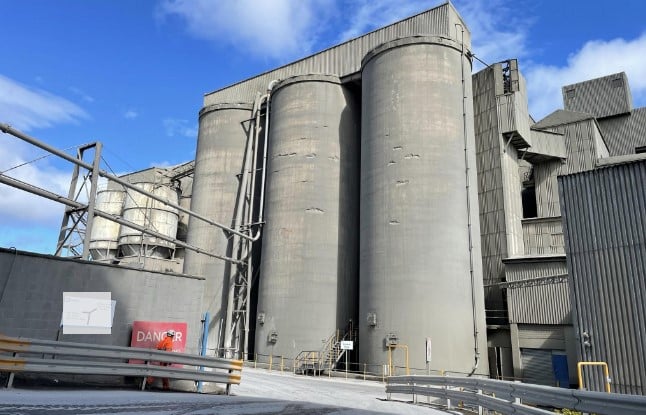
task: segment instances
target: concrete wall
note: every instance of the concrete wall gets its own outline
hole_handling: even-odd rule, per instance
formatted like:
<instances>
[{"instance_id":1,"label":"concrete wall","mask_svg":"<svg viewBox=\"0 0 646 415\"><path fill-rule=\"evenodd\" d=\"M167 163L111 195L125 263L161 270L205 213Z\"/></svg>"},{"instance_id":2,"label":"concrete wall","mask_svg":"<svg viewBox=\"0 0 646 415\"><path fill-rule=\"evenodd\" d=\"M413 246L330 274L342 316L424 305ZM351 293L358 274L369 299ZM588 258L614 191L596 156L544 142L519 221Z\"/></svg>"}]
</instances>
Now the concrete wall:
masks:
<instances>
[{"instance_id":1,"label":"concrete wall","mask_svg":"<svg viewBox=\"0 0 646 415\"><path fill-rule=\"evenodd\" d=\"M197 352L201 331L201 314L200 305L203 279L199 278L131 269L123 267L4 249L0 248L0 333L7 335L53 340L57 338L62 312L64 291L110 291L116 307L111 335L61 335L60 340L126 346L130 344L131 324L135 320L188 322L186 352Z\"/></svg>"}]
</instances>

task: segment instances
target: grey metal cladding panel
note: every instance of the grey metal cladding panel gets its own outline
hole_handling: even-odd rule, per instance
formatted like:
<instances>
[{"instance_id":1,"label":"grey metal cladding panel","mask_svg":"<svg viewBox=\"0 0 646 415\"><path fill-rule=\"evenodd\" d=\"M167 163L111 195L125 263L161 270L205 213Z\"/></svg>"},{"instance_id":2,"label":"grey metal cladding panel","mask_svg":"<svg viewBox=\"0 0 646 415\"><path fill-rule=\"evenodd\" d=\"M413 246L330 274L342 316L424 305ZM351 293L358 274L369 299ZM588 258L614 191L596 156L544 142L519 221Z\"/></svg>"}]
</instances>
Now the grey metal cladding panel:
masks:
<instances>
[{"instance_id":1,"label":"grey metal cladding panel","mask_svg":"<svg viewBox=\"0 0 646 415\"><path fill-rule=\"evenodd\" d=\"M646 394L646 219L643 214L646 210L646 162L640 162L618 165L559 178L565 238L572 297L576 312L575 328L580 336L583 331L590 333L592 348L578 346L583 360L607 361L610 367L614 392L640 394ZM603 390L599 380L586 375L586 381L593 390Z\"/></svg>"},{"instance_id":2,"label":"grey metal cladding panel","mask_svg":"<svg viewBox=\"0 0 646 415\"><path fill-rule=\"evenodd\" d=\"M559 109L553 112L531 126L533 130L534 129L545 129L588 119L595 118L591 115L585 113L569 111Z\"/></svg>"},{"instance_id":3,"label":"grey metal cladding panel","mask_svg":"<svg viewBox=\"0 0 646 415\"><path fill-rule=\"evenodd\" d=\"M434 8L409 18L348 41L287 65L215 91L204 96L204 106L214 103L236 101L252 101L258 92L264 92L271 81L275 79L283 79L291 76L305 74L335 74L341 77L358 72L361 68L361 60L367 52L381 44L394 39L422 34L429 34L440 35L460 40L461 34L457 38L455 23L462 23L461 19L451 4L447 3ZM466 47L470 49L470 35L465 25L464 43Z\"/></svg>"},{"instance_id":4,"label":"grey metal cladding panel","mask_svg":"<svg viewBox=\"0 0 646 415\"><path fill-rule=\"evenodd\" d=\"M571 324L571 311L569 287L567 282L538 285L512 288L507 289L507 294L509 313L510 323L537 324ZM528 280L538 278L563 275L567 273L566 262L560 261L553 261L505 264L505 277L508 282Z\"/></svg>"},{"instance_id":5,"label":"grey metal cladding panel","mask_svg":"<svg viewBox=\"0 0 646 415\"><path fill-rule=\"evenodd\" d=\"M523 235L525 251L524 255L543 255L564 254L564 243L562 225L560 217L550 217L548 218L526 219L522 221Z\"/></svg>"},{"instance_id":6,"label":"grey metal cladding panel","mask_svg":"<svg viewBox=\"0 0 646 415\"><path fill-rule=\"evenodd\" d=\"M501 260L506 254L506 245L504 203L502 195L503 180L501 169L500 151L496 103L494 69L486 68L472 76L474 96L474 109L477 171L479 200L481 244L483 263L483 279L486 284L493 284L501 281L504 269Z\"/></svg>"},{"instance_id":7,"label":"grey metal cladding panel","mask_svg":"<svg viewBox=\"0 0 646 415\"><path fill-rule=\"evenodd\" d=\"M514 132L515 134L512 140L513 145L517 140L520 144L515 146L518 148L525 148L527 144L531 145L531 137L529 125L529 117L527 107L527 100L522 92L516 92L503 95L497 97L498 111L501 133L505 134ZM516 136L520 134L521 140Z\"/></svg>"},{"instance_id":8,"label":"grey metal cladding panel","mask_svg":"<svg viewBox=\"0 0 646 415\"><path fill-rule=\"evenodd\" d=\"M562 89L564 108L568 110L592 114L597 118L601 118L630 112L632 109L632 98L626 74L623 72L575 84L564 86Z\"/></svg>"},{"instance_id":9,"label":"grey metal cladding panel","mask_svg":"<svg viewBox=\"0 0 646 415\"><path fill-rule=\"evenodd\" d=\"M646 107L635 109L631 114L598 120L599 125L609 152L611 156L631 154L635 153L635 147L646 146Z\"/></svg>"},{"instance_id":10,"label":"grey metal cladding panel","mask_svg":"<svg viewBox=\"0 0 646 415\"><path fill-rule=\"evenodd\" d=\"M554 158L566 158L567 156L563 134L561 134L545 131L531 130L531 147L526 150L524 159L534 163L548 160Z\"/></svg>"}]
</instances>

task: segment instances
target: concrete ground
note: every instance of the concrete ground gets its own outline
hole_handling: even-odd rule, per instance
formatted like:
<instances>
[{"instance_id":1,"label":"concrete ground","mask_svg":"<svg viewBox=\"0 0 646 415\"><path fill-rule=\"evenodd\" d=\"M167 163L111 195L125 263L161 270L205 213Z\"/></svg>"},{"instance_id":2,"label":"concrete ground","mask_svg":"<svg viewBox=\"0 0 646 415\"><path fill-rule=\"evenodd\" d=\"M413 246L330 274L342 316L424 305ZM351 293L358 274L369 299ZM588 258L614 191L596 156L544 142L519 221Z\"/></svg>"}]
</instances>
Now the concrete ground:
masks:
<instances>
[{"instance_id":1,"label":"concrete ground","mask_svg":"<svg viewBox=\"0 0 646 415\"><path fill-rule=\"evenodd\" d=\"M438 415L447 413L424 405L412 405L412 397L398 396L396 401L387 401L383 383L339 378L296 376L290 373L283 374L259 369L245 368L242 375L242 384L232 387L232 396L189 393L97 389L85 390L65 388L30 389L0 389L0 414L44 414L48 415L91 414L229 414L233 415L256 414L360 414Z\"/></svg>"}]
</instances>

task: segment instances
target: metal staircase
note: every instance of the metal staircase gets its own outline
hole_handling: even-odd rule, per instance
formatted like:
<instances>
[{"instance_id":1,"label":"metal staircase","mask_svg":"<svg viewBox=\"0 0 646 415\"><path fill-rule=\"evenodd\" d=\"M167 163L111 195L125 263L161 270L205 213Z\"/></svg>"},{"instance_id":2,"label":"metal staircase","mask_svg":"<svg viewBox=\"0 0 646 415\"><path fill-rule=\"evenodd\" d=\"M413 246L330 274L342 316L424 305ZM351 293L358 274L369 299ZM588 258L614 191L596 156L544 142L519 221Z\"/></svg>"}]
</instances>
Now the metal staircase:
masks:
<instances>
[{"instance_id":1,"label":"metal staircase","mask_svg":"<svg viewBox=\"0 0 646 415\"><path fill-rule=\"evenodd\" d=\"M317 351L301 351L295 360L295 372L301 374L320 374L325 371L331 371L335 369L338 363L347 351L341 348L341 341L348 340L354 341L356 346L357 333L350 322L342 335L340 329L326 339L321 349Z\"/></svg>"}]
</instances>

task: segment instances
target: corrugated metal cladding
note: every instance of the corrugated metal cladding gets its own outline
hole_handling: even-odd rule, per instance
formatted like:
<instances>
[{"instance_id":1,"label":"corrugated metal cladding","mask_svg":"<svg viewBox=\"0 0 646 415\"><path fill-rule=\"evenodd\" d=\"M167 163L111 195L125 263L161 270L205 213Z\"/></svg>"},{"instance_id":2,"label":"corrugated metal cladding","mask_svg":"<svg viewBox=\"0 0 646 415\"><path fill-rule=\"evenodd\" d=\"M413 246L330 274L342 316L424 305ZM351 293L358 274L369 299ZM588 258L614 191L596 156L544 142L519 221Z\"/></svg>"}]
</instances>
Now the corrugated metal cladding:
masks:
<instances>
[{"instance_id":1,"label":"corrugated metal cladding","mask_svg":"<svg viewBox=\"0 0 646 415\"><path fill-rule=\"evenodd\" d=\"M536 280L536 282L522 286L510 286L507 290L507 297L510 323L539 324L550 324L554 325L571 324L569 290L567 281L555 283L543 279L544 277L561 276L567 274L566 260L562 257L548 258L534 261L505 263L505 269L507 282L529 281Z\"/></svg>"},{"instance_id":2,"label":"corrugated metal cladding","mask_svg":"<svg viewBox=\"0 0 646 415\"><path fill-rule=\"evenodd\" d=\"M558 197L557 176L574 173L591 169L595 167L599 152L597 146L600 140L600 135L597 124L593 118L585 120L549 128L550 131L559 133L564 135L564 141L567 157L563 163L557 161L538 164L534 168L537 209L538 217L560 216L560 210Z\"/></svg>"},{"instance_id":3,"label":"corrugated metal cladding","mask_svg":"<svg viewBox=\"0 0 646 415\"><path fill-rule=\"evenodd\" d=\"M565 86L562 89L564 107L567 110L580 112L593 115L597 118L601 118L630 112L633 109L632 98L626 73L623 72L574 84Z\"/></svg>"},{"instance_id":4,"label":"corrugated metal cladding","mask_svg":"<svg viewBox=\"0 0 646 415\"><path fill-rule=\"evenodd\" d=\"M613 392L636 394L646 394L646 215L646 160L560 177L559 182L569 274L576 314L575 323L582 360L608 362L613 383ZM593 371L586 371L586 384L596 391L604 386L587 374ZM589 347L582 343L585 339L584 332L588 335Z\"/></svg>"},{"instance_id":5,"label":"corrugated metal cladding","mask_svg":"<svg viewBox=\"0 0 646 415\"><path fill-rule=\"evenodd\" d=\"M530 122L524 77L519 74L520 90L512 93L508 93L497 97L498 111L501 133L505 134L512 133L511 140L511 144L519 148L524 148L531 144Z\"/></svg>"},{"instance_id":6,"label":"corrugated metal cladding","mask_svg":"<svg viewBox=\"0 0 646 415\"><path fill-rule=\"evenodd\" d=\"M483 266L483 277L485 285L495 284L501 281L504 274L504 267L501 261L503 257L507 257L505 215L503 193L503 177L501 167L501 161L500 136L496 112L497 103L496 99L497 85L502 83L501 67L498 63L489 68L485 69L472 76L473 83L476 154L479 201L481 241ZM500 291L494 288L488 288L485 294L486 298L486 306L490 308L503 309L503 304Z\"/></svg>"},{"instance_id":7,"label":"corrugated metal cladding","mask_svg":"<svg viewBox=\"0 0 646 415\"><path fill-rule=\"evenodd\" d=\"M522 220L524 246L524 255L545 255L564 254L564 241L561 221L561 217L548 217L544 218L534 218Z\"/></svg>"},{"instance_id":8,"label":"corrugated metal cladding","mask_svg":"<svg viewBox=\"0 0 646 415\"><path fill-rule=\"evenodd\" d=\"M602 119L598 121L611 156L629 154L635 153L635 148L646 146L646 107L635 109L631 114L620 116Z\"/></svg>"},{"instance_id":9,"label":"corrugated metal cladding","mask_svg":"<svg viewBox=\"0 0 646 415\"><path fill-rule=\"evenodd\" d=\"M558 158L566 158L567 154L564 142L563 135L547 131L531 130L531 147L525 150L524 151L524 159L535 164Z\"/></svg>"},{"instance_id":10,"label":"corrugated metal cladding","mask_svg":"<svg viewBox=\"0 0 646 415\"><path fill-rule=\"evenodd\" d=\"M409 18L364 35L287 65L205 95L204 100L204 106L224 102L253 101L258 92L264 92L271 81L275 79L284 79L291 76L307 74L335 74L341 77L360 71L362 58L370 50L381 44L398 38L422 34L427 35L440 35L461 41L462 35L456 24L464 26L464 43L468 50L471 44L470 34L467 27L453 6L449 2Z\"/></svg>"}]
</instances>

